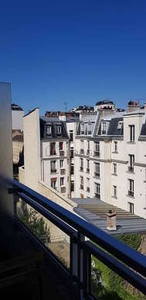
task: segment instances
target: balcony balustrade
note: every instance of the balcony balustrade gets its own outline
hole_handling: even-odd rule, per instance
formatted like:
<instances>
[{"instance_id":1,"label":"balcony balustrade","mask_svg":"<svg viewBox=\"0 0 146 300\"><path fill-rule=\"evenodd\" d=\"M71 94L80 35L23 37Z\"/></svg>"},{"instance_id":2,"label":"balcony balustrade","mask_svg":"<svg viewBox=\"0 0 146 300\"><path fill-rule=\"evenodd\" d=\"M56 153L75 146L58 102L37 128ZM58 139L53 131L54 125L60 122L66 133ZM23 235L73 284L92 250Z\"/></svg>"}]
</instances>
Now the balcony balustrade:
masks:
<instances>
[{"instance_id":1,"label":"balcony balustrade","mask_svg":"<svg viewBox=\"0 0 146 300\"><path fill-rule=\"evenodd\" d=\"M20 199L31 207L57 227L63 232L69 236L70 243L69 244L70 265L67 267L53 254L51 250L46 247L34 234L30 233L33 240L33 237L36 242L57 265L59 271L60 267L63 273L71 279L73 284L77 283L80 295L80 299L92 299L91 280L91 261L93 256L102 262L106 266L132 285L141 292L146 295L146 257L115 238L111 236L75 214L67 210L31 189L18 182L17 180L13 180L12 188L9 188L9 193L14 193L15 214L15 218L21 227L23 222L19 220L18 209L19 199ZM98 198L101 196L97 193L94 195ZM25 224L23 224L23 228L25 229ZM27 227L26 231L29 231Z\"/></svg>"}]
</instances>

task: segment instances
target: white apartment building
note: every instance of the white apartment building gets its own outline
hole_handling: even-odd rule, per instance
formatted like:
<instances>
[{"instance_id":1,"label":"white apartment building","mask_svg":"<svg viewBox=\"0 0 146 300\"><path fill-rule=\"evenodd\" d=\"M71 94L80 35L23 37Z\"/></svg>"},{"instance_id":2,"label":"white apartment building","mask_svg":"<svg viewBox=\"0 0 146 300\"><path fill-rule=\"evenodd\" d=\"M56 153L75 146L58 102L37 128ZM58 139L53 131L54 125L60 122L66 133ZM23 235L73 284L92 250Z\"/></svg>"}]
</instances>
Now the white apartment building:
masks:
<instances>
[{"instance_id":1,"label":"white apartment building","mask_svg":"<svg viewBox=\"0 0 146 300\"><path fill-rule=\"evenodd\" d=\"M23 120L24 112L22 108L18 105L14 104L11 104L12 120L12 130L19 130L23 131Z\"/></svg>"},{"instance_id":2,"label":"white apartment building","mask_svg":"<svg viewBox=\"0 0 146 300\"><path fill-rule=\"evenodd\" d=\"M140 216L146 218L146 109L140 109L135 105L129 107L127 112L117 112L109 110L106 109L106 116L104 113L104 109L97 112L94 122L90 120L90 117L86 116L86 120L81 120L79 124L76 139L75 170L75 198L89 198L96 197L108 203L113 204L123 209Z\"/></svg>"},{"instance_id":3,"label":"white apartment building","mask_svg":"<svg viewBox=\"0 0 146 300\"><path fill-rule=\"evenodd\" d=\"M69 168L70 164L69 145L69 140L66 129L65 123L56 118L53 119L45 117L39 117L39 109L36 109L24 116L24 156L25 178L25 184L38 191L38 181L40 180L48 186L50 186L58 191L68 197L70 196L70 172Z\"/></svg>"}]
</instances>

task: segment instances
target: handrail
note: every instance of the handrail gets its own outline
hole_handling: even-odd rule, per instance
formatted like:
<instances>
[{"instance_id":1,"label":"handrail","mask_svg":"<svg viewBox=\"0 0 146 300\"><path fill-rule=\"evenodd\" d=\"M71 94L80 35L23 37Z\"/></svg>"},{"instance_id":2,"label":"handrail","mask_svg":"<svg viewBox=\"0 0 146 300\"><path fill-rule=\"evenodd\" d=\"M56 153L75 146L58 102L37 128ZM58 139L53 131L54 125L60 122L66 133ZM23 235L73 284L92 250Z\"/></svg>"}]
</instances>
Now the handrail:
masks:
<instances>
[{"instance_id":1,"label":"handrail","mask_svg":"<svg viewBox=\"0 0 146 300\"><path fill-rule=\"evenodd\" d=\"M113 255L125 264L126 264L134 270L140 273L141 275L146 276L146 258L140 253L126 245L122 242L117 240L95 226L89 223L73 213L67 210L31 189L17 181L18 180L13 180L14 193L15 191L18 195L17 188L20 193L24 192L23 193L32 199L46 209L60 218L69 225L73 227L77 230L82 234L90 239L101 247L108 252Z\"/></svg>"}]
</instances>

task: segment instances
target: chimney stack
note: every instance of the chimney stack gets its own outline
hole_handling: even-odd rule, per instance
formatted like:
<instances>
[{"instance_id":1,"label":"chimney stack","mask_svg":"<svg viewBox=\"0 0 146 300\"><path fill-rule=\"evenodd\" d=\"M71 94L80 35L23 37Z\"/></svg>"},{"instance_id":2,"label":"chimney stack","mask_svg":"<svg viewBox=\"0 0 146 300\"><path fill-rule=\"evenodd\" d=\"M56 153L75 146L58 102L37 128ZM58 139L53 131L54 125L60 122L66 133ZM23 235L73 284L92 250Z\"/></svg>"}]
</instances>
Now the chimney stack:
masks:
<instances>
[{"instance_id":1,"label":"chimney stack","mask_svg":"<svg viewBox=\"0 0 146 300\"><path fill-rule=\"evenodd\" d=\"M107 214L107 228L110 232L111 231L118 229L116 227L116 211L114 210L109 210L109 212Z\"/></svg>"}]
</instances>

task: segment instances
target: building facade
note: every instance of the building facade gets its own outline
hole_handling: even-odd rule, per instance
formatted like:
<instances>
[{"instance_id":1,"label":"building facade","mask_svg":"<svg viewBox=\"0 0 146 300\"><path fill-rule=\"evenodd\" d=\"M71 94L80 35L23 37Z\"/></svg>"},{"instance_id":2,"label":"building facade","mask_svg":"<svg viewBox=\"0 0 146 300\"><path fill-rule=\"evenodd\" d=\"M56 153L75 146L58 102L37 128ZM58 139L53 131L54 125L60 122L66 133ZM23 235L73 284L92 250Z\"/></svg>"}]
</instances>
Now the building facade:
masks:
<instances>
[{"instance_id":1,"label":"building facade","mask_svg":"<svg viewBox=\"0 0 146 300\"><path fill-rule=\"evenodd\" d=\"M25 182L29 187L31 181L31 187L38 191L38 181L42 180L41 181L48 186L49 186L68 197L70 197L70 177L69 168L70 164L69 145L69 140L64 122L57 119L52 119L45 117L39 117L39 109L35 109L35 110L24 116L24 156L25 178Z\"/></svg>"},{"instance_id":2,"label":"building facade","mask_svg":"<svg viewBox=\"0 0 146 300\"><path fill-rule=\"evenodd\" d=\"M104 114L104 110L97 111L97 115L92 123L88 115L86 117L86 121L81 119L76 138L75 171L75 198L90 198L95 197L108 203L113 204L123 209L140 216L146 218L146 142L146 109L140 109L136 105L127 112L117 112L109 110L106 109L106 115Z\"/></svg>"}]
</instances>

